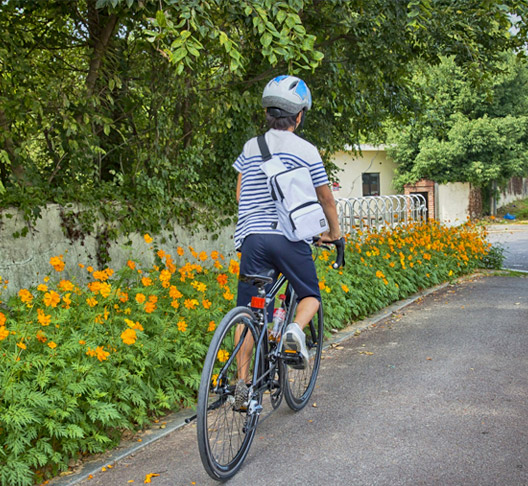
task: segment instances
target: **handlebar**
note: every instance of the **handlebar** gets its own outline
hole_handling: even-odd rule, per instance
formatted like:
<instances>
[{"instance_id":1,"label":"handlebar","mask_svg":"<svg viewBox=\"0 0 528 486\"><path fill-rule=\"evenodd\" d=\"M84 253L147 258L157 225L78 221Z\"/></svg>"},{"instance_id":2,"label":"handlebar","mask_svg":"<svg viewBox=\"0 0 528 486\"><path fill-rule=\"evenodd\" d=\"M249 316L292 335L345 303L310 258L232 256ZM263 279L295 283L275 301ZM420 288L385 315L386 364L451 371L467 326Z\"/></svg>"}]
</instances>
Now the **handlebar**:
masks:
<instances>
[{"instance_id":1,"label":"handlebar","mask_svg":"<svg viewBox=\"0 0 528 486\"><path fill-rule=\"evenodd\" d=\"M335 246L337 251L336 261L332 265L333 269L337 269L345 266L345 258L344 254L345 246L345 242L344 238L340 238L340 239L328 242L324 242L324 244L320 245L323 248L330 250L327 244L331 244ZM314 238L314 245L321 239L319 238Z\"/></svg>"}]
</instances>

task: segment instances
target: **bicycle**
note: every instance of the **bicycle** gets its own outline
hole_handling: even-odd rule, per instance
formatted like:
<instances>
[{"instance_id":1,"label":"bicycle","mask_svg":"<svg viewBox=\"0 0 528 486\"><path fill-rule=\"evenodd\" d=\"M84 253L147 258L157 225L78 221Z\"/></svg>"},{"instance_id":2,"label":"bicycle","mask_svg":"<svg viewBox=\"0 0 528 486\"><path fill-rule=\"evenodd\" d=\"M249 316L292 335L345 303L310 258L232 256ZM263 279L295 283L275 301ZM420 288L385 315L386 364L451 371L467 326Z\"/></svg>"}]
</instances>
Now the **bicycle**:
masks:
<instances>
[{"instance_id":1,"label":"bicycle","mask_svg":"<svg viewBox=\"0 0 528 486\"><path fill-rule=\"evenodd\" d=\"M248 454L260 417L264 410L263 401L265 395L269 395L271 407L270 413L280 406L283 396L290 409L297 412L306 406L314 389L320 364L324 330L322 304L310 324L305 327L306 343L310 358L307 366L303 368L301 356L296 351L282 350L282 340L286 326L293 321L297 305L295 293L285 277L281 274L268 293L264 288L273 282L273 276L269 275L240 275L238 278L257 286L257 295L247 307L236 307L225 315L214 334L205 361L200 383L196 419L199 451L204 468L214 480L224 481L236 474ZM284 285L286 298L281 301L287 315L276 335L272 334L268 327L267 311ZM332 242L338 250L334 269L344 265L344 239ZM250 357L241 363L241 354Z\"/></svg>"}]
</instances>

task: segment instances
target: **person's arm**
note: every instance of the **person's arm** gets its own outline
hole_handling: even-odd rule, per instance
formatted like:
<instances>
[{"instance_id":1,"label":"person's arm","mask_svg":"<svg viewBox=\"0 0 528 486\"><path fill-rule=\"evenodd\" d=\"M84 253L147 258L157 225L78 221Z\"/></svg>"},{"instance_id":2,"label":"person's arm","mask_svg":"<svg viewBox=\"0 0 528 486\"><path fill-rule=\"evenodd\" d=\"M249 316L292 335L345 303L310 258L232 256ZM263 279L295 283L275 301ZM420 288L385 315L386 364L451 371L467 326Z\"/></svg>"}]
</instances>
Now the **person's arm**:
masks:
<instances>
[{"instance_id":1,"label":"person's arm","mask_svg":"<svg viewBox=\"0 0 528 486\"><path fill-rule=\"evenodd\" d=\"M236 190L236 198L238 204L240 201L241 183L242 178L242 174L240 172L238 175Z\"/></svg>"},{"instance_id":2,"label":"person's arm","mask_svg":"<svg viewBox=\"0 0 528 486\"><path fill-rule=\"evenodd\" d=\"M324 184L316 188L317 197L322 206L324 212L329 225L329 231L324 233L321 239L324 241L334 241L341 238L341 233L338 218L334 196L328 185Z\"/></svg>"}]
</instances>

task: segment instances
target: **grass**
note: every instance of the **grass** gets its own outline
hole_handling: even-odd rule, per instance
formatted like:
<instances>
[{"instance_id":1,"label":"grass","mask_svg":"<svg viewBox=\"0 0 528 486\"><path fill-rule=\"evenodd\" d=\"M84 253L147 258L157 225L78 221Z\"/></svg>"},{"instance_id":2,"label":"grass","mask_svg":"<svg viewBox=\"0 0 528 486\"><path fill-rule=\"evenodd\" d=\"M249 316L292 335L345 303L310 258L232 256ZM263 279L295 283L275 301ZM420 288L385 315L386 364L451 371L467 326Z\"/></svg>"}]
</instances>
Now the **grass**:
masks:
<instances>
[{"instance_id":1,"label":"grass","mask_svg":"<svg viewBox=\"0 0 528 486\"><path fill-rule=\"evenodd\" d=\"M502 207L497 210L497 218L503 219L505 214L508 213L516 216L516 221L528 221L528 198L516 201Z\"/></svg>"}]
</instances>

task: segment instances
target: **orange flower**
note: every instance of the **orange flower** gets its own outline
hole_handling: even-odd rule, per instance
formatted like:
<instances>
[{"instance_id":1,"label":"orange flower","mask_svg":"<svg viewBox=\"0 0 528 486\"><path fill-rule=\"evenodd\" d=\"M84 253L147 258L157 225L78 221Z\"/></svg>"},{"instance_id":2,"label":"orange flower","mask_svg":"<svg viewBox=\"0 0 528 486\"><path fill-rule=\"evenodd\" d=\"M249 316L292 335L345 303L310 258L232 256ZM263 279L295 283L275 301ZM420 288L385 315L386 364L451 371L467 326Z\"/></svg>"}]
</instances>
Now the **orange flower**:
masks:
<instances>
[{"instance_id":1,"label":"orange flower","mask_svg":"<svg viewBox=\"0 0 528 486\"><path fill-rule=\"evenodd\" d=\"M201 253L200 251L199 258L202 262L203 261L207 260L208 256L206 252L204 251L202 251Z\"/></svg>"},{"instance_id":2,"label":"orange flower","mask_svg":"<svg viewBox=\"0 0 528 486\"><path fill-rule=\"evenodd\" d=\"M218 360L222 363L226 362L229 358L229 352L225 350L221 349L220 351L219 349L217 356Z\"/></svg>"},{"instance_id":3,"label":"orange flower","mask_svg":"<svg viewBox=\"0 0 528 486\"><path fill-rule=\"evenodd\" d=\"M152 302L148 301L150 302L145 303L144 309L146 313L151 313L155 311L156 309L156 304Z\"/></svg>"},{"instance_id":4,"label":"orange flower","mask_svg":"<svg viewBox=\"0 0 528 486\"><path fill-rule=\"evenodd\" d=\"M143 277L141 280L142 284L146 287L151 286L153 282L152 283L152 279L147 277Z\"/></svg>"},{"instance_id":5,"label":"orange flower","mask_svg":"<svg viewBox=\"0 0 528 486\"><path fill-rule=\"evenodd\" d=\"M61 255L57 257L52 257L49 262L54 268L57 272L61 272L64 270L65 266L62 255Z\"/></svg>"},{"instance_id":6,"label":"orange flower","mask_svg":"<svg viewBox=\"0 0 528 486\"><path fill-rule=\"evenodd\" d=\"M143 326L138 322L137 321L135 322L129 319L126 319L125 317L125 321L128 326L133 329L136 329L142 331L144 330Z\"/></svg>"},{"instance_id":7,"label":"orange flower","mask_svg":"<svg viewBox=\"0 0 528 486\"><path fill-rule=\"evenodd\" d=\"M347 293L349 292L349 289L344 283L341 287L344 292Z\"/></svg>"},{"instance_id":8,"label":"orange flower","mask_svg":"<svg viewBox=\"0 0 528 486\"><path fill-rule=\"evenodd\" d=\"M206 299L205 298L202 302L202 304L205 309L209 309L210 308L212 304L213 303Z\"/></svg>"},{"instance_id":9,"label":"orange flower","mask_svg":"<svg viewBox=\"0 0 528 486\"><path fill-rule=\"evenodd\" d=\"M234 296L229 289L226 289L226 290L223 295L224 299L229 301L232 300L233 300Z\"/></svg>"},{"instance_id":10,"label":"orange flower","mask_svg":"<svg viewBox=\"0 0 528 486\"><path fill-rule=\"evenodd\" d=\"M10 334L9 330L5 329L7 328L3 326L0 326L0 341L6 339L9 335Z\"/></svg>"},{"instance_id":11,"label":"orange flower","mask_svg":"<svg viewBox=\"0 0 528 486\"><path fill-rule=\"evenodd\" d=\"M136 302L140 304L144 303L146 299L146 297L145 295L141 293L137 293L135 297Z\"/></svg>"},{"instance_id":12,"label":"orange flower","mask_svg":"<svg viewBox=\"0 0 528 486\"><path fill-rule=\"evenodd\" d=\"M53 308L57 307L57 306L60 301L60 297L58 293L54 291L53 291L46 293L43 300L45 305L48 307L53 307Z\"/></svg>"},{"instance_id":13,"label":"orange flower","mask_svg":"<svg viewBox=\"0 0 528 486\"><path fill-rule=\"evenodd\" d=\"M22 341L17 343L17 347L18 347L23 350L26 350L27 348L27 347Z\"/></svg>"},{"instance_id":14,"label":"orange flower","mask_svg":"<svg viewBox=\"0 0 528 486\"><path fill-rule=\"evenodd\" d=\"M107 298L110 295L111 291L111 286L109 283L105 282L104 282L101 284L100 293L103 298Z\"/></svg>"},{"instance_id":15,"label":"orange flower","mask_svg":"<svg viewBox=\"0 0 528 486\"><path fill-rule=\"evenodd\" d=\"M86 343L86 341L84 340L80 340L78 341L80 345L85 345Z\"/></svg>"},{"instance_id":16,"label":"orange flower","mask_svg":"<svg viewBox=\"0 0 528 486\"><path fill-rule=\"evenodd\" d=\"M97 359L102 362L102 361L106 360L110 353L105 351L104 350L102 346L98 346L95 351L97 356Z\"/></svg>"},{"instance_id":17,"label":"orange flower","mask_svg":"<svg viewBox=\"0 0 528 486\"><path fill-rule=\"evenodd\" d=\"M183 256L184 254L184 249L181 247L177 247L177 253L179 256Z\"/></svg>"},{"instance_id":18,"label":"orange flower","mask_svg":"<svg viewBox=\"0 0 528 486\"><path fill-rule=\"evenodd\" d=\"M211 259L216 260L219 258L219 254L218 251L212 251L211 254Z\"/></svg>"},{"instance_id":19,"label":"orange flower","mask_svg":"<svg viewBox=\"0 0 528 486\"><path fill-rule=\"evenodd\" d=\"M179 308L180 305L178 301L174 300L171 302L171 306L176 309Z\"/></svg>"},{"instance_id":20,"label":"orange flower","mask_svg":"<svg viewBox=\"0 0 528 486\"><path fill-rule=\"evenodd\" d=\"M18 295L22 302L25 303L31 303L33 299L33 295L26 289L21 289L20 291L19 289Z\"/></svg>"},{"instance_id":21,"label":"orange flower","mask_svg":"<svg viewBox=\"0 0 528 486\"><path fill-rule=\"evenodd\" d=\"M181 298L183 295L175 286L171 286L169 290L169 296L173 299Z\"/></svg>"},{"instance_id":22,"label":"orange flower","mask_svg":"<svg viewBox=\"0 0 528 486\"><path fill-rule=\"evenodd\" d=\"M177 326L179 331L181 332L185 332L187 328L187 323L183 319L179 321L178 320Z\"/></svg>"},{"instance_id":23,"label":"orange flower","mask_svg":"<svg viewBox=\"0 0 528 486\"><path fill-rule=\"evenodd\" d=\"M51 349L55 349L57 346L57 344L55 342L51 341L48 344L48 345Z\"/></svg>"},{"instance_id":24,"label":"orange flower","mask_svg":"<svg viewBox=\"0 0 528 486\"><path fill-rule=\"evenodd\" d=\"M6 317L1 311L0 313L0 326L4 326L6 321Z\"/></svg>"},{"instance_id":25,"label":"orange flower","mask_svg":"<svg viewBox=\"0 0 528 486\"><path fill-rule=\"evenodd\" d=\"M225 274L219 274L216 279L219 284L219 285L223 286L227 284L228 278L229 277Z\"/></svg>"},{"instance_id":26,"label":"orange flower","mask_svg":"<svg viewBox=\"0 0 528 486\"><path fill-rule=\"evenodd\" d=\"M37 290L41 292L47 292L48 290L48 286L44 284L40 284L37 286Z\"/></svg>"},{"instance_id":27,"label":"orange flower","mask_svg":"<svg viewBox=\"0 0 528 486\"><path fill-rule=\"evenodd\" d=\"M143 236L145 242L148 244L152 243L153 240L151 236L148 233Z\"/></svg>"},{"instance_id":28,"label":"orange flower","mask_svg":"<svg viewBox=\"0 0 528 486\"><path fill-rule=\"evenodd\" d=\"M229 268L229 272L235 275L238 275L239 271L239 263L231 259L230 261Z\"/></svg>"},{"instance_id":29,"label":"orange flower","mask_svg":"<svg viewBox=\"0 0 528 486\"><path fill-rule=\"evenodd\" d=\"M46 343L47 339L43 331L39 330L38 330L36 334L36 336L37 340L43 343Z\"/></svg>"},{"instance_id":30,"label":"orange flower","mask_svg":"<svg viewBox=\"0 0 528 486\"><path fill-rule=\"evenodd\" d=\"M87 284L88 289L94 293L95 294L96 294L100 291L102 284L102 283L98 281L94 281Z\"/></svg>"},{"instance_id":31,"label":"orange flower","mask_svg":"<svg viewBox=\"0 0 528 486\"><path fill-rule=\"evenodd\" d=\"M50 323L51 319L51 315L46 315L41 309L37 309L37 318L39 322L42 326L48 326Z\"/></svg>"},{"instance_id":32,"label":"orange flower","mask_svg":"<svg viewBox=\"0 0 528 486\"><path fill-rule=\"evenodd\" d=\"M170 280L172 275L171 272L165 269L160 272L159 280L162 282L165 282Z\"/></svg>"},{"instance_id":33,"label":"orange flower","mask_svg":"<svg viewBox=\"0 0 528 486\"><path fill-rule=\"evenodd\" d=\"M137 339L137 335L135 330L131 328L128 328L121 334L121 338L125 344L130 345L134 344L135 343Z\"/></svg>"},{"instance_id":34,"label":"orange flower","mask_svg":"<svg viewBox=\"0 0 528 486\"><path fill-rule=\"evenodd\" d=\"M161 249L159 251L158 249L157 256L161 259L163 259L165 257L166 253Z\"/></svg>"},{"instance_id":35,"label":"orange flower","mask_svg":"<svg viewBox=\"0 0 528 486\"><path fill-rule=\"evenodd\" d=\"M208 327L207 331L209 332L213 332L216 328L216 325L214 321L210 321Z\"/></svg>"},{"instance_id":36,"label":"orange flower","mask_svg":"<svg viewBox=\"0 0 528 486\"><path fill-rule=\"evenodd\" d=\"M72 282L68 280L61 280L58 286L60 289L66 292L69 292L74 290L74 286Z\"/></svg>"},{"instance_id":37,"label":"orange flower","mask_svg":"<svg viewBox=\"0 0 528 486\"><path fill-rule=\"evenodd\" d=\"M195 299L187 299L184 301L184 305L187 309L191 309L191 310L195 309L198 305L199 304L197 300Z\"/></svg>"},{"instance_id":38,"label":"orange flower","mask_svg":"<svg viewBox=\"0 0 528 486\"><path fill-rule=\"evenodd\" d=\"M86 298L86 303L91 307L95 307L98 303L98 301L94 298L88 298L87 300Z\"/></svg>"},{"instance_id":39,"label":"orange flower","mask_svg":"<svg viewBox=\"0 0 528 486\"><path fill-rule=\"evenodd\" d=\"M130 260L127 261L127 265L130 269L134 270L136 267L136 263L134 261Z\"/></svg>"}]
</instances>

